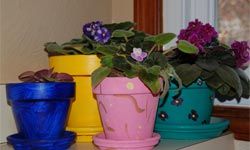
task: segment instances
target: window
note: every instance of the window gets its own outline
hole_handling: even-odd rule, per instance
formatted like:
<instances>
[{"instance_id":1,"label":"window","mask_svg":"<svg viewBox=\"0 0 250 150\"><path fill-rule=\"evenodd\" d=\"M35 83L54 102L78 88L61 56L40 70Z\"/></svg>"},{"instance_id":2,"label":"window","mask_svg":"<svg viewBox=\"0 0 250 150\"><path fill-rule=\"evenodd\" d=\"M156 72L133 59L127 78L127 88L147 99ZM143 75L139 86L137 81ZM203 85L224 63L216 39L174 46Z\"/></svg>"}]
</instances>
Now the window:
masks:
<instances>
[{"instance_id":1,"label":"window","mask_svg":"<svg viewBox=\"0 0 250 150\"><path fill-rule=\"evenodd\" d=\"M208 23L216 27L218 32L221 33L219 36L225 43L229 44L233 40L250 40L250 0L163 0L163 32L171 32L179 34L180 29L185 28L188 24L188 22L197 18L203 22ZM222 103L216 101L215 104L219 105L247 106L250 107L250 100L242 100L239 105L236 100L233 101L229 101ZM246 71L249 77L250 75L250 66Z\"/></svg>"},{"instance_id":2,"label":"window","mask_svg":"<svg viewBox=\"0 0 250 150\"><path fill-rule=\"evenodd\" d=\"M218 11L217 15L218 17L218 30L220 34L219 37L224 43L229 43L234 40L246 40L250 41L250 0L218 0L217 5L219 6L217 7Z\"/></svg>"}]
</instances>

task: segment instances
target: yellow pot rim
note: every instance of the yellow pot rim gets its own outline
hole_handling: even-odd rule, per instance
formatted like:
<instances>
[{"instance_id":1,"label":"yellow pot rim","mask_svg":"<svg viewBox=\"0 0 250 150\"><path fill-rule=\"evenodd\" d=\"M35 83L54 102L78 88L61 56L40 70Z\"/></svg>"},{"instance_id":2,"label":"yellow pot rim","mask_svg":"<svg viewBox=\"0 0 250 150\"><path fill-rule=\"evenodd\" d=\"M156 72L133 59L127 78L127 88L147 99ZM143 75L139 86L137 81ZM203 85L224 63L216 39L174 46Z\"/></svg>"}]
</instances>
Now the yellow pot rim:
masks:
<instances>
[{"instance_id":1,"label":"yellow pot rim","mask_svg":"<svg viewBox=\"0 0 250 150\"><path fill-rule=\"evenodd\" d=\"M51 67L54 67L56 72L66 72L72 75L91 75L92 72L100 66L100 59L95 55L62 55L58 56L50 56L49 59L49 63Z\"/></svg>"}]
</instances>

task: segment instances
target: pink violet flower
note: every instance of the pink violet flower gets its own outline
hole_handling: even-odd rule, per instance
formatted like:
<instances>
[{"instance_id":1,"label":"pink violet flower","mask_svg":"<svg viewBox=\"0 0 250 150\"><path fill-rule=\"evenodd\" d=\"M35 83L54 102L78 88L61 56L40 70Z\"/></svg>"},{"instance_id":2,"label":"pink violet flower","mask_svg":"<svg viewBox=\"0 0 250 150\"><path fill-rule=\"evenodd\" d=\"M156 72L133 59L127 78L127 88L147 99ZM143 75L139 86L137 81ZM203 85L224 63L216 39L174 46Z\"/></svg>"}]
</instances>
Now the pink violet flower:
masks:
<instances>
[{"instance_id":1,"label":"pink violet flower","mask_svg":"<svg viewBox=\"0 0 250 150\"><path fill-rule=\"evenodd\" d=\"M197 19L194 20L196 21L193 21L189 22L188 26L186 29L182 29L179 34L178 36L178 40L186 40L193 44L197 47L198 47L200 53L204 53L205 51L204 49L205 45L211 43L213 39L218 37L218 33L216 32L215 28L211 26L211 25L207 23L208 24L203 24L202 22Z\"/></svg>"},{"instance_id":2,"label":"pink violet flower","mask_svg":"<svg viewBox=\"0 0 250 150\"><path fill-rule=\"evenodd\" d=\"M133 48L133 52L131 53L131 57L136 60L136 61L141 62L143 61L146 56L147 58L147 53L142 51L142 49L140 48Z\"/></svg>"},{"instance_id":3,"label":"pink violet flower","mask_svg":"<svg viewBox=\"0 0 250 150\"><path fill-rule=\"evenodd\" d=\"M244 65L245 64L250 60L250 48L247 42L248 41L234 41L231 45L231 47L233 50L236 61L236 67L238 68L242 68Z\"/></svg>"}]
</instances>

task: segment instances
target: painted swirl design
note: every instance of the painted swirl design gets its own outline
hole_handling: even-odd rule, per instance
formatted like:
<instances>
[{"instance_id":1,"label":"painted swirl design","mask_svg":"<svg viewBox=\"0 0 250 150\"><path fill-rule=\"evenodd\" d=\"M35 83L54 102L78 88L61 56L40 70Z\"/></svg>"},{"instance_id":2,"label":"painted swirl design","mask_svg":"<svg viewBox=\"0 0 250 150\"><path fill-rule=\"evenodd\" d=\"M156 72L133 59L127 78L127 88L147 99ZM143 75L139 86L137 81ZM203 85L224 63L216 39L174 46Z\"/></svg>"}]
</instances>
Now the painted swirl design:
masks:
<instances>
[{"instance_id":1,"label":"painted swirl design","mask_svg":"<svg viewBox=\"0 0 250 150\"><path fill-rule=\"evenodd\" d=\"M123 98L127 100L130 100L133 104L135 108L138 113L141 113L145 111L145 109L139 107L139 106L136 100L133 96L128 95L116 94L117 95L113 95L120 98Z\"/></svg>"}]
</instances>

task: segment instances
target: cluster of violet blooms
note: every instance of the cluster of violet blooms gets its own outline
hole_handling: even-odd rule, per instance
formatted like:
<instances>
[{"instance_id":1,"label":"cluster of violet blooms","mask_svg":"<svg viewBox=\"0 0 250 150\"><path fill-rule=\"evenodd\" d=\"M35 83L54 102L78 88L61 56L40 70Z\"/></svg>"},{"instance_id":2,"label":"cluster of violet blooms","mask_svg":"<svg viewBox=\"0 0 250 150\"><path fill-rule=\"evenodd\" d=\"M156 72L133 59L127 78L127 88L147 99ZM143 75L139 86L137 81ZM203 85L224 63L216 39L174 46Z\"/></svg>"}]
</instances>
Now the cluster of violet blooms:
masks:
<instances>
[{"instance_id":1,"label":"cluster of violet blooms","mask_svg":"<svg viewBox=\"0 0 250 150\"><path fill-rule=\"evenodd\" d=\"M109 30L103 26L102 22L100 21L96 21L88 23L83 26L83 31L84 35L85 35L89 38L95 41L103 44L107 43L110 39L111 38L111 34ZM131 57L136 60L136 61L141 62L143 61L146 56L147 58L147 53L142 51L142 49L140 48L133 48L133 52L131 53Z\"/></svg>"},{"instance_id":2,"label":"cluster of violet blooms","mask_svg":"<svg viewBox=\"0 0 250 150\"><path fill-rule=\"evenodd\" d=\"M111 37L111 34L107 28L103 27L102 22L98 21L93 22L89 23L88 23L83 26L83 33L89 38L97 42L104 44L108 42Z\"/></svg>"},{"instance_id":3,"label":"cluster of violet blooms","mask_svg":"<svg viewBox=\"0 0 250 150\"><path fill-rule=\"evenodd\" d=\"M183 29L181 30L179 35L178 36L178 40L186 40L195 45L199 50L199 54L205 53L205 51L204 47L212 42L212 40L218 38L218 34L215 29L214 27L213 27L209 24L204 24L197 19L194 21L189 22L188 27L185 29ZM234 41L231 45L231 49L233 50L236 61L236 64L237 68L242 68L246 62L247 63L250 59L250 54L249 56L250 50L250 48L247 41Z\"/></svg>"}]
</instances>

